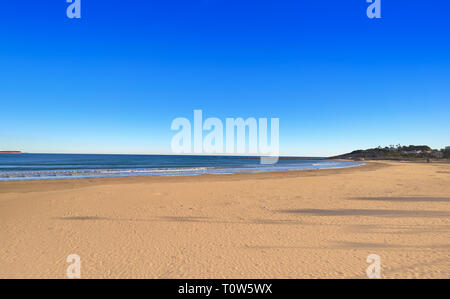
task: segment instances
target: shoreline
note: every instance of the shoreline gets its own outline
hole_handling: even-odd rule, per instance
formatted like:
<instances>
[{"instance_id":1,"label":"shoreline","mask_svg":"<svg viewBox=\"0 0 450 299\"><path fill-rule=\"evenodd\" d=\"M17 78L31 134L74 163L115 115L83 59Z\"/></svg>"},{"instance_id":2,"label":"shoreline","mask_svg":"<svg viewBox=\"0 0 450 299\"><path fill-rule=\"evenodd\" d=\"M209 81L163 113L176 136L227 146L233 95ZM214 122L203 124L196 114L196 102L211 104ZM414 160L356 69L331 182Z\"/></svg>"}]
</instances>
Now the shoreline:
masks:
<instances>
[{"instance_id":1,"label":"shoreline","mask_svg":"<svg viewBox=\"0 0 450 299\"><path fill-rule=\"evenodd\" d=\"M47 176L44 178L30 176L24 177L0 178L0 182L16 182L20 181L24 182L33 181L75 180L86 179L120 178L137 177L192 177L210 175L226 175L247 174L274 173L281 172L285 173L292 172L335 169L357 167L365 165L365 162L361 162L338 160L332 160L336 162L348 162L354 165L331 166L333 167L320 166L308 168L308 167L296 169L282 169L278 168L273 170L255 167L245 166L221 167L193 167L184 169L183 167L170 169L172 168L145 169L141 168L119 169L111 169L107 168L103 169L80 169L74 170L70 169L64 170L24 171L11 171L12 174L29 173L39 173L54 172L52 171L63 173L62 175L58 176ZM132 174L126 175L115 174L109 175L78 175L63 176L64 173L70 173L77 172L79 173L91 171L103 172L126 171L131 171ZM159 170L163 170L168 172L171 174L156 174L153 172ZM205 172L189 172L193 170L203 169ZM145 170L149 174L138 174ZM180 173L173 172L169 172L175 170Z\"/></svg>"},{"instance_id":2,"label":"shoreline","mask_svg":"<svg viewBox=\"0 0 450 299\"><path fill-rule=\"evenodd\" d=\"M389 167L384 163L367 161L359 165L335 168L313 169L276 171L253 173L214 174L189 175L175 176L135 176L113 177L78 178L62 179L23 180L0 181L0 193L7 193L12 191L31 190L48 185L64 188L73 186L74 187L86 185L87 186L92 186L114 184L153 183L201 182L218 181L232 181L250 179L292 178L313 176L330 175L350 172L359 170L366 171L375 170L384 167Z\"/></svg>"}]
</instances>

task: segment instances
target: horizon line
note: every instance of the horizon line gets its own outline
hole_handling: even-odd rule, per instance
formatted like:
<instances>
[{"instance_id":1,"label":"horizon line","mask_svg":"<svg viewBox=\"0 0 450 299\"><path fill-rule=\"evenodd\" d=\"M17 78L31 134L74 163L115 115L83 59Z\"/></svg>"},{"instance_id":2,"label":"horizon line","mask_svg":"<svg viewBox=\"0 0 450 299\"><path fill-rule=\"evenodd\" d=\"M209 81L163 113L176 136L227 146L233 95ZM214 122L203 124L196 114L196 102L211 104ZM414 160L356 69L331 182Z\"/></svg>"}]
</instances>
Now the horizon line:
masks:
<instances>
[{"instance_id":1,"label":"horizon line","mask_svg":"<svg viewBox=\"0 0 450 299\"><path fill-rule=\"evenodd\" d=\"M67 155L129 155L140 156L138 155L145 156L204 156L235 157L252 157L256 158L265 157L277 157L284 158L282 157L291 158L328 158L333 156L320 156L298 155L278 155L274 156L266 155L244 154L237 154L215 153L191 153L193 154L185 153L176 154L174 153L81 153L59 152L34 152L12 151L2 151L5 152L19 152L22 154L44 154Z\"/></svg>"}]
</instances>

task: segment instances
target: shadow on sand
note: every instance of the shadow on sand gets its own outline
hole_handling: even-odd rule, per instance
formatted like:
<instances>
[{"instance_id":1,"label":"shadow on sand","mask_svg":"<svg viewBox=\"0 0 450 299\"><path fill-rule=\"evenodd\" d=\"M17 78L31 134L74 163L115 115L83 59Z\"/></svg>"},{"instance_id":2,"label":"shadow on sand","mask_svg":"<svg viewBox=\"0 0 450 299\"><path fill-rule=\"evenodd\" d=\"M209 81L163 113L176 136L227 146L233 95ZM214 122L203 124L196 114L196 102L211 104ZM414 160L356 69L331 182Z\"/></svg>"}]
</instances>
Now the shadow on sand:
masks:
<instances>
[{"instance_id":1,"label":"shadow on sand","mask_svg":"<svg viewBox=\"0 0 450 299\"><path fill-rule=\"evenodd\" d=\"M352 198L351 200L372 201L382 201L401 202L450 202L450 198L438 197L372 197L363 197L359 198Z\"/></svg>"},{"instance_id":2,"label":"shadow on sand","mask_svg":"<svg viewBox=\"0 0 450 299\"><path fill-rule=\"evenodd\" d=\"M61 217L53 218L54 220L69 221L96 221L129 222L162 222L185 223L198 223L221 224L249 224L260 225L258 224L267 225L299 225L304 224L300 221L290 220L258 219L256 219L237 221L229 221L217 219L206 217L187 217L173 216L155 217L147 219L131 218L113 218L109 217L87 216L71 216L69 217Z\"/></svg>"},{"instance_id":3,"label":"shadow on sand","mask_svg":"<svg viewBox=\"0 0 450 299\"><path fill-rule=\"evenodd\" d=\"M416 210L412 211L404 210L392 210L370 209L337 209L333 210L329 209L294 209L292 210L283 210L277 211L281 213L296 214L318 216L369 216L392 217L412 217L431 218L435 218L450 217L450 213L445 211L436 211Z\"/></svg>"},{"instance_id":4,"label":"shadow on sand","mask_svg":"<svg viewBox=\"0 0 450 299\"><path fill-rule=\"evenodd\" d=\"M406 249L413 250L411 249L422 250L441 250L446 251L450 249L450 244L443 244L421 245L403 245L384 243L371 243L357 242L335 241L329 241L327 245L319 246L281 246L277 245L271 246L253 246L247 245L242 248L248 249L263 250L292 249L319 250L342 249L365 249L369 250L378 249Z\"/></svg>"}]
</instances>

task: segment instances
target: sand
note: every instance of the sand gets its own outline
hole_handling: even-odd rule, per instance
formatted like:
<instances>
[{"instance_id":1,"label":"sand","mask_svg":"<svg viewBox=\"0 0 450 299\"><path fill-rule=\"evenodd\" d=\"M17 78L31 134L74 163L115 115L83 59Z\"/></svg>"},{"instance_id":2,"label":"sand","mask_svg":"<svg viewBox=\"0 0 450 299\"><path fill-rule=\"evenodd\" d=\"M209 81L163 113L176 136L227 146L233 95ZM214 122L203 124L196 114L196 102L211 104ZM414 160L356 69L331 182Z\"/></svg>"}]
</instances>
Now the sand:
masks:
<instances>
[{"instance_id":1,"label":"sand","mask_svg":"<svg viewBox=\"0 0 450 299\"><path fill-rule=\"evenodd\" d=\"M349 169L263 174L249 174L191 177L91 179L30 182L0 182L0 278L66 278L67 258L72 253L81 257L81 274L83 278L366 278L367 256L372 253L381 256L382 278L450 278L450 164L432 163L372 162L365 166Z\"/></svg>"}]
</instances>

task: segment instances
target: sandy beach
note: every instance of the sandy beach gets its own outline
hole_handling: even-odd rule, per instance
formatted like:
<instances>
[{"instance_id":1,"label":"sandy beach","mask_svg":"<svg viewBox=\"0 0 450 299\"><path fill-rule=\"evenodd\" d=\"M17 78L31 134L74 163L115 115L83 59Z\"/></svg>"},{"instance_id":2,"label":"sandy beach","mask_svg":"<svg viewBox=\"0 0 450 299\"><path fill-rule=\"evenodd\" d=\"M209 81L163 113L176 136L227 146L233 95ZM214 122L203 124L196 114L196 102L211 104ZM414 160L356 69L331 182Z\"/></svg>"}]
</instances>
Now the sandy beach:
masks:
<instances>
[{"instance_id":1,"label":"sandy beach","mask_svg":"<svg viewBox=\"0 0 450 299\"><path fill-rule=\"evenodd\" d=\"M214 175L191 177L150 177L14 182L0 182L0 278L65 278L68 265L65 258L72 253L81 256L82 278L366 278L367 257L370 253L381 256L382 278L450 278L450 164L435 163L371 162L364 166L348 169L256 174Z\"/></svg>"}]
</instances>

